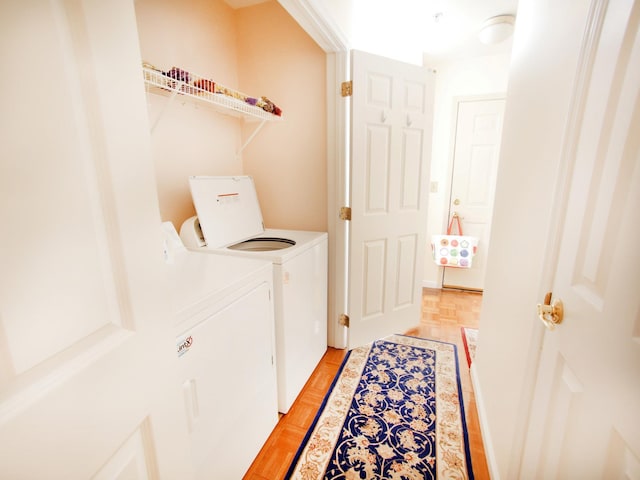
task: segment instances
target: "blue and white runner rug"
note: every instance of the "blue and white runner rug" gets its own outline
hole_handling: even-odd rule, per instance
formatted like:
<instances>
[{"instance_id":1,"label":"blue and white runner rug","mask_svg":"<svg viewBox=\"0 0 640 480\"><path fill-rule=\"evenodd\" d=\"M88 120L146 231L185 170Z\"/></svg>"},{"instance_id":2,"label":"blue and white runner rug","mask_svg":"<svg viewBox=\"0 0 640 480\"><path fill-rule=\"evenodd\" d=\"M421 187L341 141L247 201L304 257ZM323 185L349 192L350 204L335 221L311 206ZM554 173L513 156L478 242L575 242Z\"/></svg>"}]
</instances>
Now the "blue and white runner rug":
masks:
<instances>
[{"instance_id":1,"label":"blue and white runner rug","mask_svg":"<svg viewBox=\"0 0 640 480\"><path fill-rule=\"evenodd\" d=\"M395 335L349 351L286 476L287 479L306 480L331 479L473 479L455 345L413 337Z\"/></svg>"}]
</instances>

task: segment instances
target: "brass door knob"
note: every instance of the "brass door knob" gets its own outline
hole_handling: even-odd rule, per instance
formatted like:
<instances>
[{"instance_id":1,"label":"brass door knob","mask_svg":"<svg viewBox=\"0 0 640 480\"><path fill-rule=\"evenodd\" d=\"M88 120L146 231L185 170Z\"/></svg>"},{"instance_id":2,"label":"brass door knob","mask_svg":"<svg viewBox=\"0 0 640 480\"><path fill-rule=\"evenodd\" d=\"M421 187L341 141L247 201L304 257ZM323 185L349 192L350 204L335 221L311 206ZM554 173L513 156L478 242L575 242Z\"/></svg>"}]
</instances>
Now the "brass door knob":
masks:
<instances>
[{"instance_id":1,"label":"brass door knob","mask_svg":"<svg viewBox=\"0 0 640 480\"><path fill-rule=\"evenodd\" d=\"M537 304L537 314L540 319L549 330L554 330L555 326L561 323L563 319L564 310L562 301L558 298L551 303L551 294L546 294L544 304Z\"/></svg>"}]
</instances>

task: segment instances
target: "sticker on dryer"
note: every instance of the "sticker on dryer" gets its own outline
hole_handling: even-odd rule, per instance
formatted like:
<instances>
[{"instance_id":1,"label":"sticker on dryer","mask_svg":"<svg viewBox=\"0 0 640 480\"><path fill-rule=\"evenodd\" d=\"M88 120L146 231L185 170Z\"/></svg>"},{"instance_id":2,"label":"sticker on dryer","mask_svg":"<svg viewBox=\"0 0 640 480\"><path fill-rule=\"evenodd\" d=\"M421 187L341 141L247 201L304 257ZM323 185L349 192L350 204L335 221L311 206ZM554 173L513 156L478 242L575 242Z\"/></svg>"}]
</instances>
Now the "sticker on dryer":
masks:
<instances>
[{"instance_id":1,"label":"sticker on dryer","mask_svg":"<svg viewBox=\"0 0 640 480\"><path fill-rule=\"evenodd\" d=\"M240 194L236 192L232 193L218 194L216 198L216 203L217 201L218 206L223 206L239 202L240 198Z\"/></svg>"},{"instance_id":2,"label":"sticker on dryer","mask_svg":"<svg viewBox=\"0 0 640 480\"><path fill-rule=\"evenodd\" d=\"M193 344L193 338L190 334L189 336L179 338L177 342L177 353L178 357L180 357L188 352L191 347Z\"/></svg>"}]
</instances>

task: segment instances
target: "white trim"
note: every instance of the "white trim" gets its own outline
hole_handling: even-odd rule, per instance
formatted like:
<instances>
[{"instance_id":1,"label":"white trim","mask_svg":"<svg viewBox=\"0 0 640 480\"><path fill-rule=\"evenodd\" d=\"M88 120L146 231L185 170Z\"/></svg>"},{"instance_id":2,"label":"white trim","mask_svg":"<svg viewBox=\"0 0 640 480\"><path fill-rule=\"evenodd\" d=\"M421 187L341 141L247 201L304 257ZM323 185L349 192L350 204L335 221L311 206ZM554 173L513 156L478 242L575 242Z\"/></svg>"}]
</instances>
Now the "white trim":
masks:
<instances>
[{"instance_id":1,"label":"white trim","mask_svg":"<svg viewBox=\"0 0 640 480\"><path fill-rule=\"evenodd\" d=\"M76 375L98 360L116 350L135 334L131 331L112 324L107 324L84 338L57 355L53 355L29 370L17 376L18 380L10 383L5 389L4 399L0 403L0 425L5 424L57 389L66 382L74 379Z\"/></svg>"},{"instance_id":2,"label":"white trim","mask_svg":"<svg viewBox=\"0 0 640 480\"><path fill-rule=\"evenodd\" d=\"M347 313L348 297L346 277L347 267L347 224L338 218L337 212L341 206L349 206L349 200L346 193L348 158L348 113L347 102L340 96L340 84L349 78L349 45L320 0L277 0L280 4L318 45L326 52L327 148L327 179L328 183L327 202L328 233L329 237L328 318L328 345L337 348L347 348L347 328L338 325L339 314Z\"/></svg>"},{"instance_id":3,"label":"white trim","mask_svg":"<svg viewBox=\"0 0 640 480\"><path fill-rule=\"evenodd\" d=\"M318 0L277 0L280 4L313 39L325 52L347 52L349 48L347 40L343 35L324 6L323 2Z\"/></svg>"},{"instance_id":4,"label":"white trim","mask_svg":"<svg viewBox=\"0 0 640 480\"><path fill-rule=\"evenodd\" d=\"M475 367L475 363L472 363L470 368L471 380L476 402L476 408L480 426L484 449L491 480L500 480L500 476L492 440L493 436L491 435L489 426L479 379L478 379Z\"/></svg>"},{"instance_id":5,"label":"white trim","mask_svg":"<svg viewBox=\"0 0 640 480\"><path fill-rule=\"evenodd\" d=\"M431 281L423 280L422 285L423 288L437 289L441 289L442 287L442 285L437 282Z\"/></svg>"},{"instance_id":6,"label":"white trim","mask_svg":"<svg viewBox=\"0 0 640 480\"><path fill-rule=\"evenodd\" d=\"M337 213L341 207L349 205L349 199L346 193L348 156L347 148L348 132L347 103L338 93L340 84L348 75L348 57L347 53L327 53L327 200L329 240L328 331L328 345L337 348L347 348L347 329L337 323L340 314L347 313L348 287L346 272L348 264L348 223L339 219Z\"/></svg>"}]
</instances>

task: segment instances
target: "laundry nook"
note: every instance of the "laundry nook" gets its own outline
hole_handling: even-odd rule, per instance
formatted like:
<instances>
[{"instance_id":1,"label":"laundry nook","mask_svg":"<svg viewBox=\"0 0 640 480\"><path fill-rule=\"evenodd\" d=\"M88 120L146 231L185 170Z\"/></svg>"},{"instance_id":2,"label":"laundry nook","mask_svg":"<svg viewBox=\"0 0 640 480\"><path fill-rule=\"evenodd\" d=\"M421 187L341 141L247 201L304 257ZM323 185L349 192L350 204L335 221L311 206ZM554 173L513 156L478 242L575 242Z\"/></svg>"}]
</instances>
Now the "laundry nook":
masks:
<instances>
[{"instance_id":1,"label":"laundry nook","mask_svg":"<svg viewBox=\"0 0 640 480\"><path fill-rule=\"evenodd\" d=\"M175 352L179 359L180 387L184 398L185 420L189 433L193 467L198 478L240 478L248 468L278 421L278 412L286 414L327 349L327 234L323 232L265 229L253 179L248 176L221 177L211 176L192 176L189 181L197 215L185 220L178 235L171 222L164 222L165 256L171 280L172 299L175 316Z\"/></svg>"},{"instance_id":2,"label":"laundry nook","mask_svg":"<svg viewBox=\"0 0 640 480\"><path fill-rule=\"evenodd\" d=\"M324 96L315 95L324 89L325 54L277 2L265 2L246 8L233 8L224 0L157 3L141 0L134 3L142 58L140 70L143 79L160 212L164 224L167 265L172 285L174 347L179 369L176 385L184 405L184 418L189 441L188 458L196 478L242 478L282 415L288 412L327 349L328 295L327 173ZM296 65L295 71L284 78L282 71ZM266 25L278 25L278 29L264 29Z\"/></svg>"},{"instance_id":3,"label":"laundry nook","mask_svg":"<svg viewBox=\"0 0 640 480\"><path fill-rule=\"evenodd\" d=\"M180 230L182 241L189 249L203 257L214 255L224 255L227 262L259 259L273 264L273 299L275 311L275 335L278 388L278 411L286 414L327 348L327 234L323 232L265 229L253 179L247 176L235 177L191 177L189 181L197 215L186 220Z\"/></svg>"}]
</instances>

